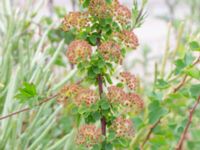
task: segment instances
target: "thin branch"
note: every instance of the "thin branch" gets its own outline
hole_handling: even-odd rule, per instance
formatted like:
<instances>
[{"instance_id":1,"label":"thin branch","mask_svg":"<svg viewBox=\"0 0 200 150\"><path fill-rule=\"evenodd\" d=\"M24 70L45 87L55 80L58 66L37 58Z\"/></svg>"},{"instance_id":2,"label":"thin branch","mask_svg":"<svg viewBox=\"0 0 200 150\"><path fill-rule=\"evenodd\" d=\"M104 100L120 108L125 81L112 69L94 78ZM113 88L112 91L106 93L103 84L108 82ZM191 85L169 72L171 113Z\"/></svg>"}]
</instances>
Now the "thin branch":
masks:
<instances>
[{"instance_id":1,"label":"thin branch","mask_svg":"<svg viewBox=\"0 0 200 150\"><path fill-rule=\"evenodd\" d=\"M142 149L146 143L150 138L153 131L161 121L162 117L152 126L151 127L149 130L149 132L148 132L146 137L144 141L141 146ZM185 83L187 76L186 74L178 85L173 91L175 93L181 89L181 88ZM192 65L193 66L197 65L200 61L200 55L198 58ZM176 149L179 150L181 149ZM198 101L200 101L199 99Z\"/></svg>"},{"instance_id":2,"label":"thin branch","mask_svg":"<svg viewBox=\"0 0 200 150\"><path fill-rule=\"evenodd\" d=\"M152 133L156 126L160 123L161 119L161 117L155 124L151 126L147 135L144 141L141 146L142 149L148 140L149 140Z\"/></svg>"},{"instance_id":3,"label":"thin branch","mask_svg":"<svg viewBox=\"0 0 200 150\"><path fill-rule=\"evenodd\" d=\"M28 107L23 109L22 109L18 111L14 112L4 116L0 117L0 121L7 118L11 117L15 115L19 115L17 114L28 111L32 109L33 108ZM49 97L45 99L33 107L35 107L40 106L45 103L49 101L58 96L58 94L56 94L54 95Z\"/></svg>"},{"instance_id":4,"label":"thin branch","mask_svg":"<svg viewBox=\"0 0 200 150\"><path fill-rule=\"evenodd\" d=\"M186 138L187 133L190 125L191 125L192 121L192 118L195 111L197 107L200 102L200 96L199 96L197 101L195 103L191 110L190 109L189 114L188 121L182 134L178 143L176 147L176 150L182 150L183 145Z\"/></svg>"},{"instance_id":5,"label":"thin branch","mask_svg":"<svg viewBox=\"0 0 200 150\"><path fill-rule=\"evenodd\" d=\"M28 107L23 109L22 109L18 111L11 113L7 115L3 116L0 117L0 121L7 118L11 117L15 115L19 115L17 114L28 111L32 109L33 108ZM60 94L56 94L54 95L53 95L49 97L44 99L40 102L33 107L36 107L41 106L43 104L53 99L54 98L55 98ZM81 84L83 81L83 79L82 79L78 81L77 80L76 84Z\"/></svg>"}]
</instances>

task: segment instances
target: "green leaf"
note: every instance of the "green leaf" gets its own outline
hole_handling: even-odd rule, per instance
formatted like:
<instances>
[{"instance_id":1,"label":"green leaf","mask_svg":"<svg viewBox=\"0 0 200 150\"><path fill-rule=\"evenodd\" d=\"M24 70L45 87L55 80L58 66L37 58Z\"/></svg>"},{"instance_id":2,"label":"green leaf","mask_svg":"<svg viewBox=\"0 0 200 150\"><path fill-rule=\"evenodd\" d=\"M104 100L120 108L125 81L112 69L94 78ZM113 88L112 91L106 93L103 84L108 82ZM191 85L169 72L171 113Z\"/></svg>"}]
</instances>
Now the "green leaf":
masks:
<instances>
[{"instance_id":1,"label":"green leaf","mask_svg":"<svg viewBox=\"0 0 200 150\"><path fill-rule=\"evenodd\" d=\"M195 58L194 57L191 52L187 52L185 55L184 60L185 65L187 65L187 66L192 64Z\"/></svg>"},{"instance_id":2,"label":"green leaf","mask_svg":"<svg viewBox=\"0 0 200 150\"><path fill-rule=\"evenodd\" d=\"M92 45L96 45L97 40L97 36L96 35L93 35L89 36L89 41Z\"/></svg>"},{"instance_id":3,"label":"green leaf","mask_svg":"<svg viewBox=\"0 0 200 150\"><path fill-rule=\"evenodd\" d=\"M159 118L167 114L168 113L167 109L161 106L160 105L159 101L153 101L149 106L149 115L148 113L149 122L150 124L154 124L158 119L161 119Z\"/></svg>"},{"instance_id":4,"label":"green leaf","mask_svg":"<svg viewBox=\"0 0 200 150\"><path fill-rule=\"evenodd\" d=\"M191 77L196 79L199 80L200 80L200 70L197 68L190 68L186 70L185 73Z\"/></svg>"},{"instance_id":5,"label":"green leaf","mask_svg":"<svg viewBox=\"0 0 200 150\"><path fill-rule=\"evenodd\" d=\"M96 121L100 119L101 117L100 113L98 111L93 113L92 114L92 115L94 119L95 121L96 119Z\"/></svg>"},{"instance_id":6,"label":"green leaf","mask_svg":"<svg viewBox=\"0 0 200 150\"><path fill-rule=\"evenodd\" d=\"M109 4L111 4L112 0L107 0L105 1Z\"/></svg>"},{"instance_id":7,"label":"green leaf","mask_svg":"<svg viewBox=\"0 0 200 150\"><path fill-rule=\"evenodd\" d=\"M110 84L112 84L112 81L109 74L105 74L106 81Z\"/></svg>"},{"instance_id":8,"label":"green leaf","mask_svg":"<svg viewBox=\"0 0 200 150\"><path fill-rule=\"evenodd\" d=\"M113 148L112 144L110 143L106 143L105 148L105 150L112 150Z\"/></svg>"},{"instance_id":9,"label":"green leaf","mask_svg":"<svg viewBox=\"0 0 200 150\"><path fill-rule=\"evenodd\" d=\"M90 0L84 0L83 5L84 8L88 7L88 6L90 2Z\"/></svg>"},{"instance_id":10,"label":"green leaf","mask_svg":"<svg viewBox=\"0 0 200 150\"><path fill-rule=\"evenodd\" d=\"M90 110L94 112L98 110L99 106L97 103L95 104L93 104L90 108Z\"/></svg>"},{"instance_id":11,"label":"green leaf","mask_svg":"<svg viewBox=\"0 0 200 150\"><path fill-rule=\"evenodd\" d=\"M101 150L101 145L99 144L97 144L93 146L92 150Z\"/></svg>"},{"instance_id":12,"label":"green leaf","mask_svg":"<svg viewBox=\"0 0 200 150\"><path fill-rule=\"evenodd\" d=\"M154 136L154 137L150 139L150 142L153 144L160 145L165 144L165 137L161 135L158 135Z\"/></svg>"},{"instance_id":13,"label":"green leaf","mask_svg":"<svg viewBox=\"0 0 200 150\"><path fill-rule=\"evenodd\" d=\"M109 142L115 139L116 135L114 131L110 131L108 137L107 136L107 141L109 141Z\"/></svg>"},{"instance_id":14,"label":"green leaf","mask_svg":"<svg viewBox=\"0 0 200 150\"><path fill-rule=\"evenodd\" d=\"M194 84L196 85L192 85L190 89L191 96L195 98L199 97L200 95L200 84Z\"/></svg>"},{"instance_id":15,"label":"green leaf","mask_svg":"<svg viewBox=\"0 0 200 150\"><path fill-rule=\"evenodd\" d=\"M103 110L107 110L111 107L110 106L107 100L101 100L101 107Z\"/></svg>"},{"instance_id":16,"label":"green leaf","mask_svg":"<svg viewBox=\"0 0 200 150\"><path fill-rule=\"evenodd\" d=\"M122 87L120 88L124 87L124 84L123 83L117 83L116 87L117 86L118 87Z\"/></svg>"},{"instance_id":17,"label":"green leaf","mask_svg":"<svg viewBox=\"0 0 200 150\"><path fill-rule=\"evenodd\" d=\"M81 106L81 108L80 106L78 110L79 114L82 114L88 112L88 108L84 105Z\"/></svg>"},{"instance_id":18,"label":"green leaf","mask_svg":"<svg viewBox=\"0 0 200 150\"><path fill-rule=\"evenodd\" d=\"M39 97L37 92L36 87L34 84L25 82L26 83L24 83L22 88L20 88L18 93L15 97L22 103L27 102L29 102L29 104L33 104L34 102L38 101Z\"/></svg>"},{"instance_id":19,"label":"green leaf","mask_svg":"<svg viewBox=\"0 0 200 150\"><path fill-rule=\"evenodd\" d=\"M167 82L162 79L158 79L156 83L156 87L159 89L165 89L169 87L171 85L167 84L169 83Z\"/></svg>"},{"instance_id":20,"label":"green leaf","mask_svg":"<svg viewBox=\"0 0 200 150\"><path fill-rule=\"evenodd\" d=\"M200 51L200 46L198 42L197 41L193 41L189 43L190 47L192 51Z\"/></svg>"},{"instance_id":21,"label":"green leaf","mask_svg":"<svg viewBox=\"0 0 200 150\"><path fill-rule=\"evenodd\" d=\"M183 59L179 59L175 61L176 68L175 69L175 73L176 75L182 72L182 71L186 66L186 64L185 64Z\"/></svg>"}]
</instances>

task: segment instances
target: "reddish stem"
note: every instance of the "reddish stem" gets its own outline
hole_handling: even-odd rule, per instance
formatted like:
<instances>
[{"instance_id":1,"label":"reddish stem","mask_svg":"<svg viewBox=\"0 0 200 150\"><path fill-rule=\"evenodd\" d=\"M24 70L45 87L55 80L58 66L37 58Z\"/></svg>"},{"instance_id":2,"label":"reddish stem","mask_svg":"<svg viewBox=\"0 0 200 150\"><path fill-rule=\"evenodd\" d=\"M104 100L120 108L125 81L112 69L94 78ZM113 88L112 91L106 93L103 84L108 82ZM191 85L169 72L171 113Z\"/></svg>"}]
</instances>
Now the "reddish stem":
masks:
<instances>
[{"instance_id":1,"label":"reddish stem","mask_svg":"<svg viewBox=\"0 0 200 150\"><path fill-rule=\"evenodd\" d=\"M31 108L29 107L22 109L18 111L14 112L4 116L0 117L0 121L7 118L11 117L20 113L25 112L31 110ZM58 96L58 94L56 94L54 95L49 97L45 99L38 104L33 107L35 107L40 106L45 103L51 100L54 100L52 99Z\"/></svg>"},{"instance_id":2,"label":"reddish stem","mask_svg":"<svg viewBox=\"0 0 200 150\"><path fill-rule=\"evenodd\" d=\"M190 109L189 114L188 121L184 130L176 147L176 150L182 150L183 145L186 138L187 133L190 125L191 124L193 115L197 107L200 102L200 96L199 96L197 101L195 103L191 110Z\"/></svg>"},{"instance_id":3,"label":"reddish stem","mask_svg":"<svg viewBox=\"0 0 200 150\"><path fill-rule=\"evenodd\" d=\"M98 75L98 79L97 77L98 82L99 94L99 95L101 99L103 92L103 86L102 75ZM101 121L101 125L102 135L106 136L106 118L103 116L102 115Z\"/></svg>"}]
</instances>

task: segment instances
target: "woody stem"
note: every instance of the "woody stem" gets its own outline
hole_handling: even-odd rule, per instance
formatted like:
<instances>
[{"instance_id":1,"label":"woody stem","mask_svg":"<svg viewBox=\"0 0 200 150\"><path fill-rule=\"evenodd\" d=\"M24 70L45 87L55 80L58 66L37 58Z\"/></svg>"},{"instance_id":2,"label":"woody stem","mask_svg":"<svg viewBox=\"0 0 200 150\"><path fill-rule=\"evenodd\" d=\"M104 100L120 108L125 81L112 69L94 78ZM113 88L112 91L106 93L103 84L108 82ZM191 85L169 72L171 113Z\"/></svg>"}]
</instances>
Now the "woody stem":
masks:
<instances>
[{"instance_id":1,"label":"woody stem","mask_svg":"<svg viewBox=\"0 0 200 150\"><path fill-rule=\"evenodd\" d=\"M98 84L100 99L102 97L103 91L103 86L102 75L98 75L97 81L98 79ZM102 115L101 121L101 125L102 135L106 136L106 118L103 116Z\"/></svg>"}]
</instances>

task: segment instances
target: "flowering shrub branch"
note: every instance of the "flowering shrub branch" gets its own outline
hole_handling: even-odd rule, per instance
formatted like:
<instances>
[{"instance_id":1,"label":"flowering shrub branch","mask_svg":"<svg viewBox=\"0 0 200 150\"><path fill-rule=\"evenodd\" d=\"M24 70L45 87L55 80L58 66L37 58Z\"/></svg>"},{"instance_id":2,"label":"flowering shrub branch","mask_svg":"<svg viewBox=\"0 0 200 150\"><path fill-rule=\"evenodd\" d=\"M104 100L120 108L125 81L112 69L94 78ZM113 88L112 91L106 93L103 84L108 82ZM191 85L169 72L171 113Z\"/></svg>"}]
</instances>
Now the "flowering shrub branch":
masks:
<instances>
[{"instance_id":1,"label":"flowering shrub branch","mask_svg":"<svg viewBox=\"0 0 200 150\"><path fill-rule=\"evenodd\" d=\"M81 12L71 12L64 17L62 29L66 32L73 31L75 35L75 40L70 43L66 53L69 61L77 67L79 74L86 77L84 83L88 86L72 84L65 86L61 91L58 100L59 103L63 103L64 106L70 106L75 117L80 117L84 124L80 127L75 141L82 146L92 149L105 149L106 147L127 148L134 134L133 122L129 118L130 113L138 114L144 108L144 103L141 97L135 93L137 86L138 80L134 75L129 72L120 72L117 79L121 80L115 85L112 80L114 79L113 74L118 66L122 64L127 50L136 49L139 44L137 36L132 31L132 25L133 17L131 11L126 7L122 5L116 0L109 1L105 0L81 0L80 2L85 11ZM101 129L101 136L99 133L99 129Z\"/></svg>"},{"instance_id":2,"label":"flowering shrub branch","mask_svg":"<svg viewBox=\"0 0 200 150\"><path fill-rule=\"evenodd\" d=\"M200 102L200 96L199 96L194 105L189 112L189 114L188 121L182 134L178 143L176 147L176 150L182 150L183 148L184 141L186 137L189 127L192 121L193 115L197 107Z\"/></svg>"}]
</instances>

